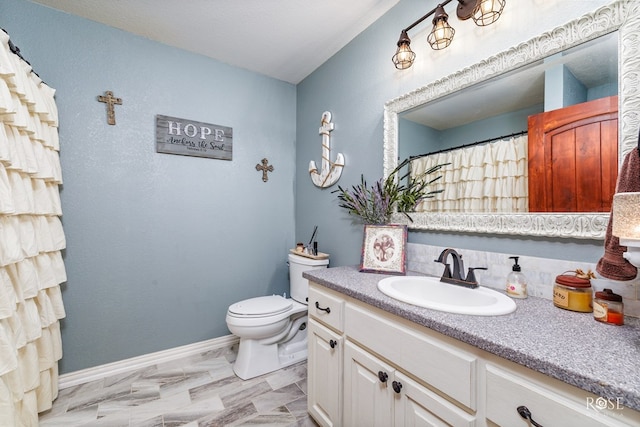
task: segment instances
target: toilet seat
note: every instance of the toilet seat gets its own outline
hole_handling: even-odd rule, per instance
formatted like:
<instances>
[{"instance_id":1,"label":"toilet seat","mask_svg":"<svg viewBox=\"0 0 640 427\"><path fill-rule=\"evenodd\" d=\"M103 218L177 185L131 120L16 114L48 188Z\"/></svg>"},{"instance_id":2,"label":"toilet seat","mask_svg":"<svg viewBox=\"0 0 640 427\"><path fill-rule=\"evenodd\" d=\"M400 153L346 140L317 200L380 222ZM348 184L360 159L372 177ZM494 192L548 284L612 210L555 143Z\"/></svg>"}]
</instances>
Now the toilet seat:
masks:
<instances>
[{"instance_id":1,"label":"toilet seat","mask_svg":"<svg viewBox=\"0 0 640 427\"><path fill-rule=\"evenodd\" d=\"M226 319L227 325L232 332L239 336L243 337L250 333L255 336L254 334L263 335L268 330L275 334L289 322L291 316L300 313L306 313L308 306L291 299L287 299L281 296L275 295L274 296L258 297L241 301L230 306L227 311Z\"/></svg>"},{"instance_id":2,"label":"toilet seat","mask_svg":"<svg viewBox=\"0 0 640 427\"><path fill-rule=\"evenodd\" d=\"M228 309L228 314L235 317L252 318L256 318L274 316L288 311L292 308L293 304L292 300L283 297L279 295L272 295L252 298L232 304Z\"/></svg>"}]
</instances>

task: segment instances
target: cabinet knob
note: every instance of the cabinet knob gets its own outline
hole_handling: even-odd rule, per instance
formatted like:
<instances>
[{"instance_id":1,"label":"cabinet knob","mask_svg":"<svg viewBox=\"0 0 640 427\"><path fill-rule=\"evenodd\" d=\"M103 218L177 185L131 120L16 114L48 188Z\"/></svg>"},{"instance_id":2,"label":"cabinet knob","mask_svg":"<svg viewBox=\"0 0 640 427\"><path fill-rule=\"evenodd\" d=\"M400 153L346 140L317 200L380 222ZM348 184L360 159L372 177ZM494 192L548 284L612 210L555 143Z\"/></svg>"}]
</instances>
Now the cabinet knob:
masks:
<instances>
[{"instance_id":1,"label":"cabinet knob","mask_svg":"<svg viewBox=\"0 0 640 427\"><path fill-rule=\"evenodd\" d=\"M323 311L325 311L328 315L331 312L330 307L322 308L320 306L318 301L315 302L315 306L318 310Z\"/></svg>"},{"instance_id":2,"label":"cabinet knob","mask_svg":"<svg viewBox=\"0 0 640 427\"><path fill-rule=\"evenodd\" d=\"M330 347L333 349L337 346L337 341L330 339L329 342Z\"/></svg>"},{"instance_id":3,"label":"cabinet knob","mask_svg":"<svg viewBox=\"0 0 640 427\"><path fill-rule=\"evenodd\" d=\"M380 382L385 383L388 379L388 375L386 372L380 371L378 373L378 377L380 381Z\"/></svg>"},{"instance_id":4,"label":"cabinet knob","mask_svg":"<svg viewBox=\"0 0 640 427\"><path fill-rule=\"evenodd\" d=\"M525 406L519 406L518 408L517 406L517 411L523 419L530 421L531 425L535 427L543 427L543 426L533 420L532 415L529 409Z\"/></svg>"},{"instance_id":5,"label":"cabinet knob","mask_svg":"<svg viewBox=\"0 0 640 427\"><path fill-rule=\"evenodd\" d=\"M392 387L393 389L396 393L400 393L402 388L402 384L401 383L397 381L393 381L392 383Z\"/></svg>"}]
</instances>

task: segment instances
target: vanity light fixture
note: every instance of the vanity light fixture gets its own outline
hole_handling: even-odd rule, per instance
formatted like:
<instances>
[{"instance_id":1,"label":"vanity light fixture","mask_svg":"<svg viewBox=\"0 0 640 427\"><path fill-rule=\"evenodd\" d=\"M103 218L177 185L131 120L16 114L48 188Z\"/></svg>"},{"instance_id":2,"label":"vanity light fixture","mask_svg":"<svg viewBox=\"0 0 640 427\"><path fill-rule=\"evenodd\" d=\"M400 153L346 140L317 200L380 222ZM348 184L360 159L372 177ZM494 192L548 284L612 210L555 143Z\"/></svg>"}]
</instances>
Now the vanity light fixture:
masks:
<instances>
[{"instance_id":1,"label":"vanity light fixture","mask_svg":"<svg viewBox=\"0 0 640 427\"><path fill-rule=\"evenodd\" d=\"M432 21L433 27L427 38L429 44L435 50L443 49L450 45L453 38L455 31L448 22L448 16L443 7L454 0L446 0L407 27L401 31L400 37L397 43L397 50L392 60L397 69L407 69L413 64L416 54L411 50L410 45L411 41L407 33L431 15L435 15ZM458 0L457 15L460 20L466 20L472 17L477 26L484 26L489 25L497 20L501 15L507 0Z\"/></svg>"},{"instance_id":2,"label":"vanity light fixture","mask_svg":"<svg viewBox=\"0 0 640 427\"><path fill-rule=\"evenodd\" d=\"M392 59L397 69L404 69L408 68L412 65L416 55L410 48L410 38L409 38L406 30L402 30L400 38L397 44L398 48L395 54Z\"/></svg>"},{"instance_id":3,"label":"vanity light fixture","mask_svg":"<svg viewBox=\"0 0 640 427\"><path fill-rule=\"evenodd\" d=\"M503 11L506 0L480 0L473 12L472 18L477 26L486 26L491 24L499 18Z\"/></svg>"},{"instance_id":4,"label":"vanity light fixture","mask_svg":"<svg viewBox=\"0 0 640 427\"><path fill-rule=\"evenodd\" d=\"M435 50L439 50L448 47L452 40L455 33L455 31L448 22L448 17L442 5L437 5L433 20L433 28L427 38L429 45Z\"/></svg>"}]
</instances>

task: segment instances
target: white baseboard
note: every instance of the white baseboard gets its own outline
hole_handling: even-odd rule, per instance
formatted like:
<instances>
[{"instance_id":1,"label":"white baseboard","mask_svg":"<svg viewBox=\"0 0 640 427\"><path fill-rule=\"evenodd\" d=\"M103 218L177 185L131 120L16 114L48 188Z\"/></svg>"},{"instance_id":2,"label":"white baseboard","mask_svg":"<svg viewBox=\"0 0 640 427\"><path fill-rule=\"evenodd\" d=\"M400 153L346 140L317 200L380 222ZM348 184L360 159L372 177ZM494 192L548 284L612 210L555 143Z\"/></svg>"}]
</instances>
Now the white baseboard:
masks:
<instances>
[{"instance_id":1,"label":"white baseboard","mask_svg":"<svg viewBox=\"0 0 640 427\"><path fill-rule=\"evenodd\" d=\"M92 381L101 379L107 376L118 374L139 369L161 363L177 359L194 355L219 348L232 345L238 342L239 338L234 335L227 335L221 337L156 352L143 355L119 361L68 373L60 375L58 381L58 388L63 389Z\"/></svg>"}]
</instances>

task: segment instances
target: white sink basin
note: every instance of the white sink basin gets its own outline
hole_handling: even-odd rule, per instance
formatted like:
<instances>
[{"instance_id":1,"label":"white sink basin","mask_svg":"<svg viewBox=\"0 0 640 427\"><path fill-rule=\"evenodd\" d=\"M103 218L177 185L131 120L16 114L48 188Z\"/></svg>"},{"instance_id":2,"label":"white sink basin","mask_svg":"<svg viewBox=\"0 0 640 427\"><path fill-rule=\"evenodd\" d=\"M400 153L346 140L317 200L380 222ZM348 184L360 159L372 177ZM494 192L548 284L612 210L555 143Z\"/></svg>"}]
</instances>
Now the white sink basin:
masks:
<instances>
[{"instance_id":1,"label":"white sink basin","mask_svg":"<svg viewBox=\"0 0 640 427\"><path fill-rule=\"evenodd\" d=\"M516 310L516 304L511 298L499 292L481 286L473 289L451 284L440 282L439 278L419 276L396 276L383 279L378 282L378 290L390 297L406 303L427 308L451 313L486 316L501 315L510 313Z\"/></svg>"}]
</instances>

